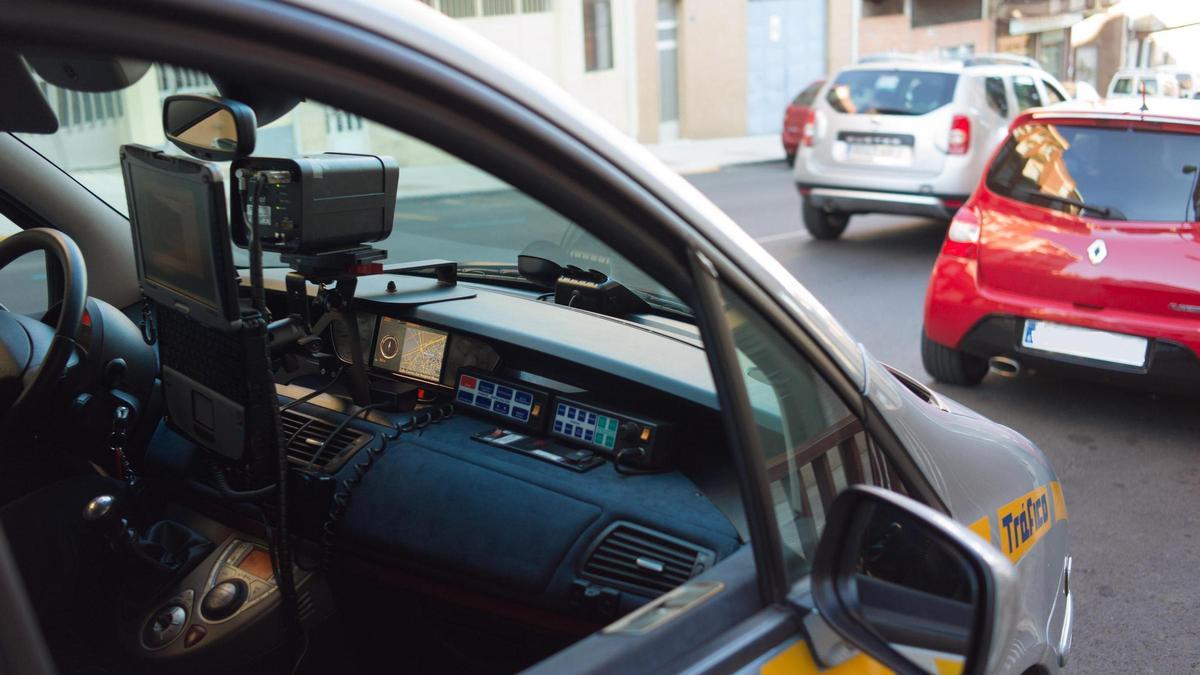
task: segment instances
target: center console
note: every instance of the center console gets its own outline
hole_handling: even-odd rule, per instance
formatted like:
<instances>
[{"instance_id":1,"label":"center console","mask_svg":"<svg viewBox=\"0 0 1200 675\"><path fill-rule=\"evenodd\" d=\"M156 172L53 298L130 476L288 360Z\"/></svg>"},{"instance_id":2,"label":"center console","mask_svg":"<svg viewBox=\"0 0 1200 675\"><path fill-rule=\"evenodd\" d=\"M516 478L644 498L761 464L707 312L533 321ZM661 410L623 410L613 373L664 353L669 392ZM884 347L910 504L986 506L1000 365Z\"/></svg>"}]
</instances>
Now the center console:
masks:
<instances>
[{"instance_id":1,"label":"center console","mask_svg":"<svg viewBox=\"0 0 1200 675\"><path fill-rule=\"evenodd\" d=\"M282 643L284 636L281 597L274 577L271 556L266 543L235 531L228 535L213 552L192 570L159 600L130 615L130 625L123 631L129 651L151 661L185 662L207 670L232 661L245 662L248 657L263 654ZM302 622L314 622L327 615L332 606L326 587L311 572L293 566Z\"/></svg>"}]
</instances>

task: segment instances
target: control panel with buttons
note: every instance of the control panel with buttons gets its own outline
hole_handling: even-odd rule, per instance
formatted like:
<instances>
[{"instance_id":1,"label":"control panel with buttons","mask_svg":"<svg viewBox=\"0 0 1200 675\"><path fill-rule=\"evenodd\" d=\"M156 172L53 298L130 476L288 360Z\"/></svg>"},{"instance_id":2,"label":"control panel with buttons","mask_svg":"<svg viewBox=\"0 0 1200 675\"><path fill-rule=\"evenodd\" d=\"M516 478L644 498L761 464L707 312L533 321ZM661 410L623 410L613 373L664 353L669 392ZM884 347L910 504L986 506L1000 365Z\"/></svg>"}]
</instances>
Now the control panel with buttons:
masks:
<instances>
[{"instance_id":1,"label":"control panel with buttons","mask_svg":"<svg viewBox=\"0 0 1200 675\"><path fill-rule=\"evenodd\" d=\"M548 430L551 435L573 443L597 450L607 455L613 455L625 449L636 449L640 458L657 457L663 455L656 447L662 444L661 437L665 435L666 425L655 421L607 410L579 401L559 396L553 400L554 410L551 424ZM633 463L644 464L644 460Z\"/></svg>"},{"instance_id":2,"label":"control panel with buttons","mask_svg":"<svg viewBox=\"0 0 1200 675\"><path fill-rule=\"evenodd\" d=\"M506 425L538 433L544 429L545 412L550 396L547 391L523 382L498 377L492 374L472 369L462 369L459 374L456 388L455 403L475 411L486 412L489 416L500 418Z\"/></svg>"},{"instance_id":3,"label":"control panel with buttons","mask_svg":"<svg viewBox=\"0 0 1200 675\"><path fill-rule=\"evenodd\" d=\"M207 581L202 597L200 611L207 622L214 623L224 621L269 597L277 589L269 552L265 547L249 541L234 539L223 550Z\"/></svg>"}]
</instances>

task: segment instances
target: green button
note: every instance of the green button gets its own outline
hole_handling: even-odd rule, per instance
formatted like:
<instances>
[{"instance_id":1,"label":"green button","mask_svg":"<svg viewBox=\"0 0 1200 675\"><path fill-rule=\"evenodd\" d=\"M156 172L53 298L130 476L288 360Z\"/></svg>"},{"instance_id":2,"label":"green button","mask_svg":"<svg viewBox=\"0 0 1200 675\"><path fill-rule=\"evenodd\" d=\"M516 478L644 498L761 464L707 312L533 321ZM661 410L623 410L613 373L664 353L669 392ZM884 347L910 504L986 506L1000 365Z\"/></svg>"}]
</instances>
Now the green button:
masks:
<instances>
[{"instance_id":1,"label":"green button","mask_svg":"<svg viewBox=\"0 0 1200 675\"><path fill-rule=\"evenodd\" d=\"M608 429L615 432L618 428L618 424L617 420L613 418L608 418Z\"/></svg>"}]
</instances>

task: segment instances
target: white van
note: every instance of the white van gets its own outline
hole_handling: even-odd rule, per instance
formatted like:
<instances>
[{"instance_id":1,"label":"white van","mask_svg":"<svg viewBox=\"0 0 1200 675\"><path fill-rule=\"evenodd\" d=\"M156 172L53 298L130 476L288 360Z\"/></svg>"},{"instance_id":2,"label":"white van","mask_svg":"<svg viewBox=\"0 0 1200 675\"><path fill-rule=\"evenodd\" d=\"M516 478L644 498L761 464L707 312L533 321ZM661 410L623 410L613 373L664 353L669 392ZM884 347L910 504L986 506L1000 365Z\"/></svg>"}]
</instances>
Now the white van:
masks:
<instances>
[{"instance_id":1,"label":"white van","mask_svg":"<svg viewBox=\"0 0 1200 675\"><path fill-rule=\"evenodd\" d=\"M1146 96L1153 97L1167 97L1176 98L1181 95L1180 82L1175 73L1165 71L1160 69L1141 68L1120 70L1115 74L1110 82L1106 97L1110 98L1142 96L1144 86ZM1188 73L1180 73L1187 76L1189 84L1194 81Z\"/></svg>"}]
</instances>

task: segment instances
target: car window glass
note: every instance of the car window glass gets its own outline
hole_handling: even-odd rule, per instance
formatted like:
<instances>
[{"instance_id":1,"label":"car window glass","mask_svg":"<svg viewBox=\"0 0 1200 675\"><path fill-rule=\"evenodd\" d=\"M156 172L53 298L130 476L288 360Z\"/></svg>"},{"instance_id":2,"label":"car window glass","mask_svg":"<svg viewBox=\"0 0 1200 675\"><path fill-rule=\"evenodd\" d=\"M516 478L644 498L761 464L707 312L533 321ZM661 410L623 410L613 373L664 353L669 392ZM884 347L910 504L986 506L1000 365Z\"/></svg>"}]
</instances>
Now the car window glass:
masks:
<instances>
[{"instance_id":1,"label":"car window glass","mask_svg":"<svg viewBox=\"0 0 1200 675\"><path fill-rule=\"evenodd\" d=\"M826 100L837 112L857 114L924 115L953 101L958 74L937 72L890 70L848 70L840 73L826 95Z\"/></svg>"},{"instance_id":2,"label":"car window glass","mask_svg":"<svg viewBox=\"0 0 1200 675\"><path fill-rule=\"evenodd\" d=\"M1043 194L1116 210L1129 221L1196 221L1196 170L1200 162L1200 135L1139 130L1047 124L1023 124L1014 130L999 152L988 173L987 187L998 194L1078 216L1081 210L1078 206L1038 197ZM1083 213L1090 217L1105 217L1089 209Z\"/></svg>"},{"instance_id":3,"label":"car window glass","mask_svg":"<svg viewBox=\"0 0 1200 675\"><path fill-rule=\"evenodd\" d=\"M1158 94L1158 84L1157 80L1153 79L1142 78L1140 81L1141 89L1145 94L1153 96Z\"/></svg>"},{"instance_id":4,"label":"car window glass","mask_svg":"<svg viewBox=\"0 0 1200 675\"><path fill-rule=\"evenodd\" d=\"M1122 77L1116 81L1113 87L1113 94L1133 94L1132 79L1127 77Z\"/></svg>"},{"instance_id":5,"label":"car window glass","mask_svg":"<svg viewBox=\"0 0 1200 675\"><path fill-rule=\"evenodd\" d=\"M21 256L0 270L0 304L7 310L23 314L43 314L48 308L47 270L45 252L35 251ZM0 241L21 231L20 227L4 216L0 214Z\"/></svg>"},{"instance_id":6,"label":"car window glass","mask_svg":"<svg viewBox=\"0 0 1200 675\"><path fill-rule=\"evenodd\" d=\"M392 156L401 165L392 236L374 245L388 251L388 261L443 259L459 262L462 267L516 269L518 255L529 245L538 244L542 255L562 264L601 271L635 290L681 307L683 303L650 277L583 228L506 183L464 161L415 138L353 114L309 100L257 132L256 156L278 157L327 152L361 153ZM20 134L16 135L123 215L128 212L119 161L119 146L131 142L159 148L170 154L183 154L164 139L160 124L162 100L168 95L183 93L216 94L215 87L206 72L157 63L136 85L114 93L69 92L37 80L61 123L55 134ZM235 263L247 265L248 253L235 247ZM283 266L276 254L265 255L266 265Z\"/></svg>"},{"instance_id":7,"label":"car window glass","mask_svg":"<svg viewBox=\"0 0 1200 675\"><path fill-rule=\"evenodd\" d=\"M1062 93L1051 83L1047 80L1043 80L1044 88L1046 92L1047 104L1053 104L1063 102L1068 98Z\"/></svg>"},{"instance_id":8,"label":"car window glass","mask_svg":"<svg viewBox=\"0 0 1200 675\"><path fill-rule=\"evenodd\" d=\"M1003 117L1007 118L1009 114L1009 107L1003 79L998 76L990 76L985 78L984 84L987 101L990 108Z\"/></svg>"},{"instance_id":9,"label":"car window glass","mask_svg":"<svg viewBox=\"0 0 1200 675\"><path fill-rule=\"evenodd\" d=\"M849 484L867 483L905 491L894 467L868 438L859 419L852 413L809 362L735 294L725 291L726 317L732 331L738 358L738 364L757 423L758 433L790 581L794 581L807 574L833 498Z\"/></svg>"},{"instance_id":10,"label":"car window glass","mask_svg":"<svg viewBox=\"0 0 1200 675\"><path fill-rule=\"evenodd\" d=\"M1024 76L1015 76L1012 81L1016 100L1019 110L1024 110L1028 108L1040 106L1042 105L1041 97L1035 82L1032 77Z\"/></svg>"},{"instance_id":11,"label":"car window glass","mask_svg":"<svg viewBox=\"0 0 1200 675\"><path fill-rule=\"evenodd\" d=\"M811 105L823 83L822 80L811 84L798 94L791 104L795 106L803 106L807 107Z\"/></svg>"}]
</instances>

